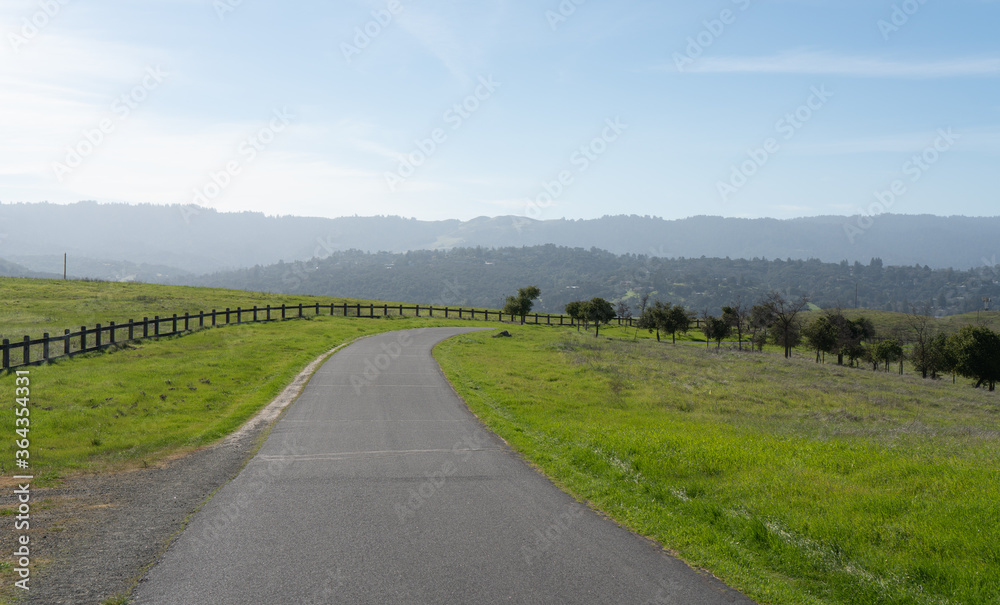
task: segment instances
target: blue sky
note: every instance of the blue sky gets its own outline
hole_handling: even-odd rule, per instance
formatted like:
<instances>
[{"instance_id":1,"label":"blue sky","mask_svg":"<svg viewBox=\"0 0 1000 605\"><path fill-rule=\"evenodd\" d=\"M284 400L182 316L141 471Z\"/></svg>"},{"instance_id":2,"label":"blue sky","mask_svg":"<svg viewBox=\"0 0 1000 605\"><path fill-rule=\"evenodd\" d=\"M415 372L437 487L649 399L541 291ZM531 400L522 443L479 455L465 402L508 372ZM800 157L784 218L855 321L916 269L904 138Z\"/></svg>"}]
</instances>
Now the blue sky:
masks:
<instances>
[{"instance_id":1,"label":"blue sky","mask_svg":"<svg viewBox=\"0 0 1000 605\"><path fill-rule=\"evenodd\" d=\"M671 219L697 215L785 218L829 214L881 213L996 216L1000 159L1000 49L997 42L1000 2L993 0L717 0L710 2L560 0L391 0L282 3L262 0L0 0L0 202L196 203L221 210L316 216L393 215L431 219L510 215L542 219L598 217L607 214L647 214Z\"/></svg>"}]
</instances>

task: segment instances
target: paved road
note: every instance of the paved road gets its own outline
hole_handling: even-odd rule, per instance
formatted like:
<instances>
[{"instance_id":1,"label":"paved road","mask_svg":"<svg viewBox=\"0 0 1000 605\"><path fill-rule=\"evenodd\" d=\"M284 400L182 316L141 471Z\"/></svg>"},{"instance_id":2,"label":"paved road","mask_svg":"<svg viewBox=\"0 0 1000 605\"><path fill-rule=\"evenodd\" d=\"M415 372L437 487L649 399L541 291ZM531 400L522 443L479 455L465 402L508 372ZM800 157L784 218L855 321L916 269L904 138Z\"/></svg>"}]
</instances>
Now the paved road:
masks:
<instances>
[{"instance_id":1,"label":"paved road","mask_svg":"<svg viewBox=\"0 0 1000 605\"><path fill-rule=\"evenodd\" d=\"M360 341L339 352L324 365L274 429L257 456L207 503L138 587L132 603L201 605L254 604L430 604L453 603L678 604L753 603L709 576L695 572L649 542L622 529L575 502L522 461L472 415L444 379L430 352L436 343L469 330L458 328L435 328L385 334Z\"/></svg>"}]
</instances>

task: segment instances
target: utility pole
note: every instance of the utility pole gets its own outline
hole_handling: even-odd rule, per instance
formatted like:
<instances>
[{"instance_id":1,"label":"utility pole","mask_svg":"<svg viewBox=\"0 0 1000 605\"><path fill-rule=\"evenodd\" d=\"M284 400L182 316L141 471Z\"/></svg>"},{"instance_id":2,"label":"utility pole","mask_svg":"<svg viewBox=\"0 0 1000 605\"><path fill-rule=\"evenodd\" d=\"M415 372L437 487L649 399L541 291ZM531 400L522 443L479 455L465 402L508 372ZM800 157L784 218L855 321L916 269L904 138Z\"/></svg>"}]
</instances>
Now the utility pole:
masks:
<instances>
[{"instance_id":1,"label":"utility pole","mask_svg":"<svg viewBox=\"0 0 1000 605\"><path fill-rule=\"evenodd\" d=\"M68 253L64 253L64 280L67 280L67 267Z\"/></svg>"}]
</instances>

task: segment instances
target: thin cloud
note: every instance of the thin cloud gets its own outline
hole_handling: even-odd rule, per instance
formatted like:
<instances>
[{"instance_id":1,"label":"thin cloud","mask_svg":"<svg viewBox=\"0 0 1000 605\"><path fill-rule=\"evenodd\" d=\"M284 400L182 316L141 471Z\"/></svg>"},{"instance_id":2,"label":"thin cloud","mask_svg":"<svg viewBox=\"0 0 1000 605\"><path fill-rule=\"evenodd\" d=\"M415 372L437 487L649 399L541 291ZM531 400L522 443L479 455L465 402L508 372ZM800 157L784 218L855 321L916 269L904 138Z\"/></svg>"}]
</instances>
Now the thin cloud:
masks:
<instances>
[{"instance_id":1,"label":"thin cloud","mask_svg":"<svg viewBox=\"0 0 1000 605\"><path fill-rule=\"evenodd\" d=\"M972 57L923 61L906 61L857 56L846 56L813 52L789 52L771 56L751 57L703 57L684 67L684 73L745 73L768 74L834 75L854 77L903 78L939 78L1000 75L1000 57Z\"/></svg>"}]
</instances>

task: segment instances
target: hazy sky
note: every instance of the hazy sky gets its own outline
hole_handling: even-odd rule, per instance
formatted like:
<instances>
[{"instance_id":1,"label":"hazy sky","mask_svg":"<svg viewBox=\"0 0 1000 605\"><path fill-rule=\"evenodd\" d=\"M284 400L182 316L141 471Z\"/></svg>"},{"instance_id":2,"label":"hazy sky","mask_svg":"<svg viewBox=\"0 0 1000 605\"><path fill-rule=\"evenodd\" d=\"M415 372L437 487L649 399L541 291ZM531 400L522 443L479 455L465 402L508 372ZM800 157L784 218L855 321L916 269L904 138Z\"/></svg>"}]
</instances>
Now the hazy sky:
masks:
<instances>
[{"instance_id":1,"label":"hazy sky","mask_svg":"<svg viewBox=\"0 0 1000 605\"><path fill-rule=\"evenodd\" d=\"M716 0L706 2L563 0L358 0L278 2L266 0L0 0L0 201L195 203L223 210L321 216L397 214L431 220L509 214L544 219L633 214L678 218L702 214L744 217L785 217L866 212L997 215L1000 156L1000 1L988 0Z\"/></svg>"}]
</instances>

